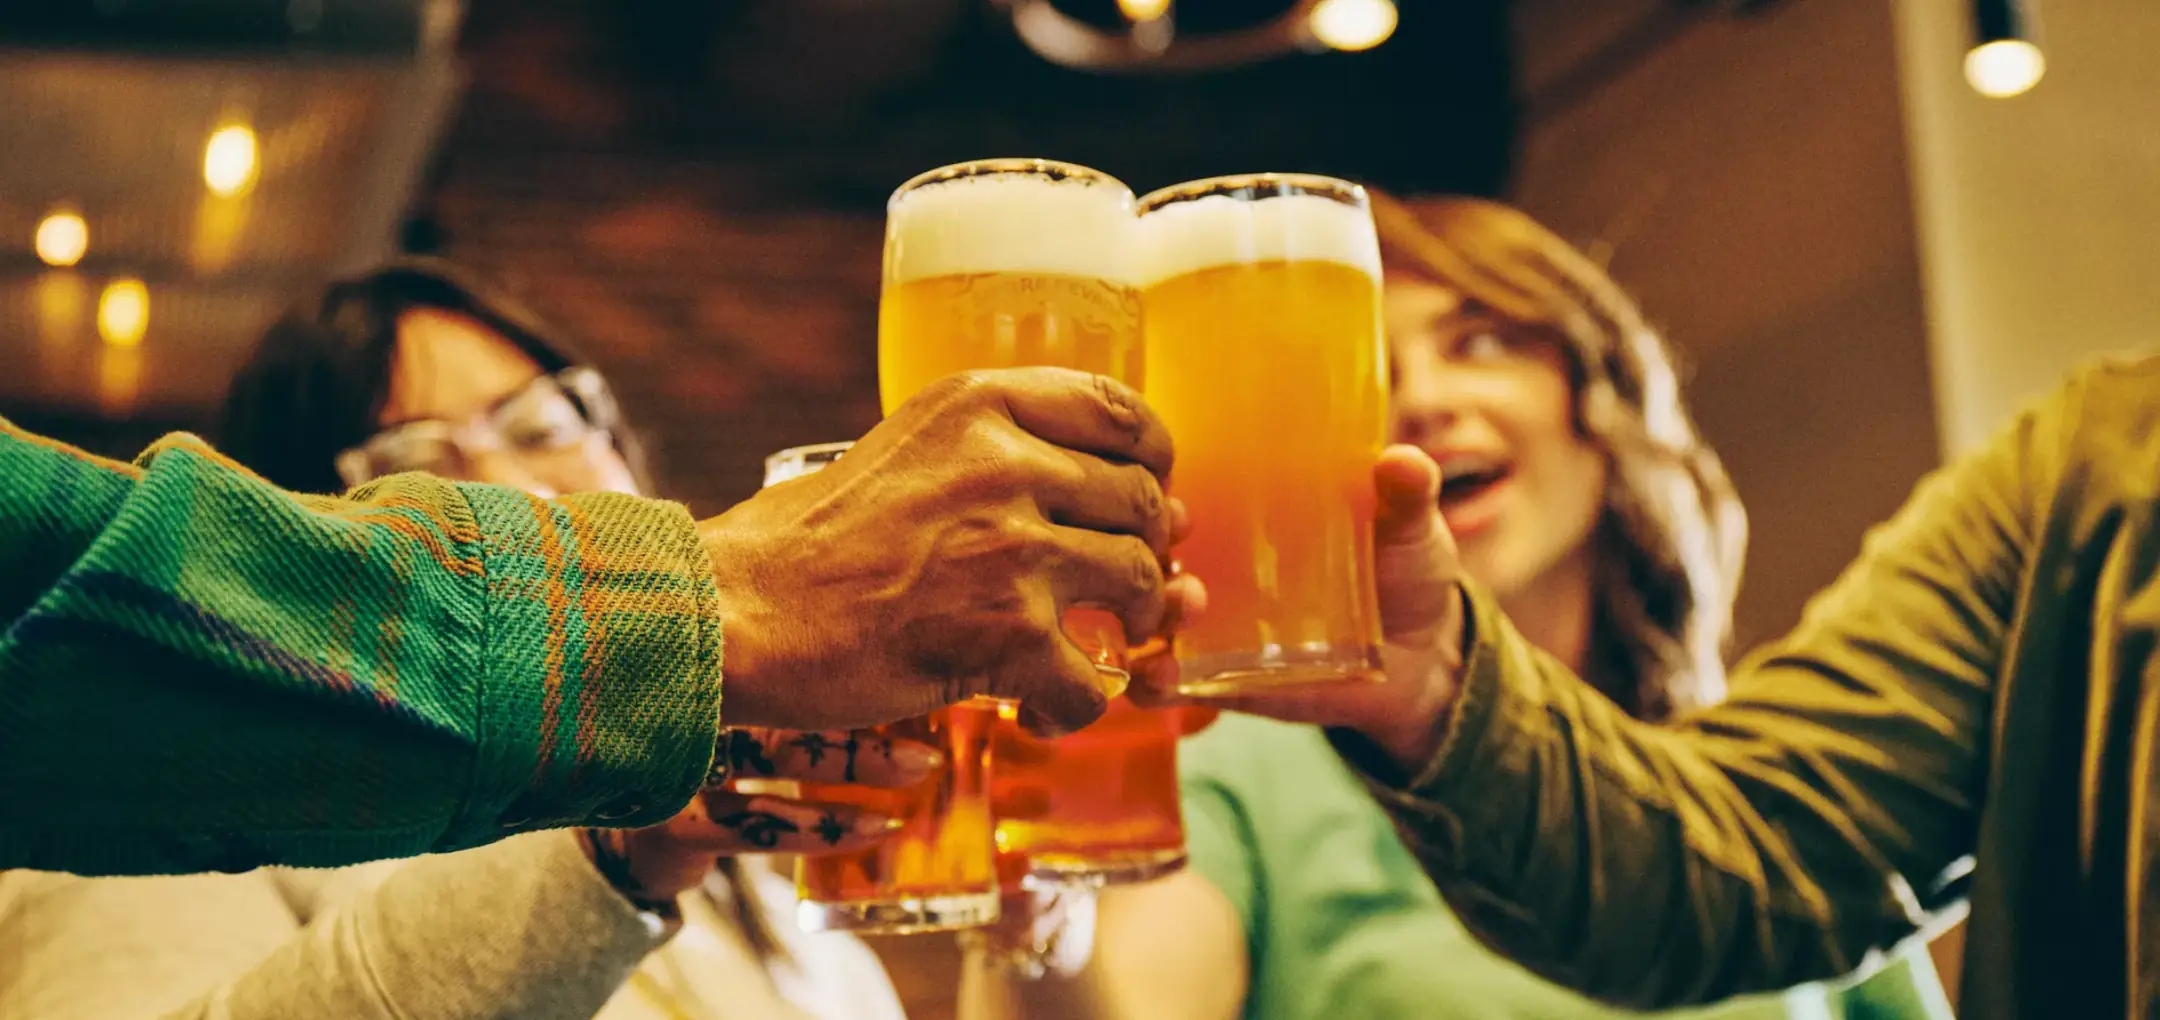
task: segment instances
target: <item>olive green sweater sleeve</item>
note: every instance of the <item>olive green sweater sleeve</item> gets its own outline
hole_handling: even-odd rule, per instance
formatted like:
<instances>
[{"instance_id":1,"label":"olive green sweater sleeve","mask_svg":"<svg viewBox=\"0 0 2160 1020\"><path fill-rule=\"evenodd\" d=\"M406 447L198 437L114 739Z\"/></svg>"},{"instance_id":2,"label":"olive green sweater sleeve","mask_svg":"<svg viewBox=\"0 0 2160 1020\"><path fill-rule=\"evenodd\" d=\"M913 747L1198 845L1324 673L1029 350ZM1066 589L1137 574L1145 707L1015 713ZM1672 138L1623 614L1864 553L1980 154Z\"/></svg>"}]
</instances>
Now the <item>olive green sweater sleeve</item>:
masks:
<instances>
[{"instance_id":1,"label":"olive green sweater sleeve","mask_svg":"<svg viewBox=\"0 0 2160 1020\"><path fill-rule=\"evenodd\" d=\"M1871 533L1857 562L1809 606L1795 631L1746 660L1733 674L1730 700L1660 728L1633 721L1519 636L1486 593L1470 589L1465 677L1437 756L1417 776L1390 775L1358 737L1334 734L1458 914L1483 940L1555 981L1631 1008L1667 1008L1844 974L1914 932L1953 894L1946 883L1973 849L1997 679L2027 607L2033 549L2064 470L2090 375L2037 407L1985 448L1924 480L1894 519Z\"/></svg>"},{"instance_id":2,"label":"olive green sweater sleeve","mask_svg":"<svg viewBox=\"0 0 2160 1020\"><path fill-rule=\"evenodd\" d=\"M677 505L606 494L542 501L511 490L402 475L336 500L283 493L188 436L163 441L132 464L103 460L0 423L0 865L98 874L247 869L262 864L329 865L474 846L530 829L582 823L639 824L662 821L693 793L711 762L720 685L720 599L690 516Z\"/></svg>"}]
</instances>

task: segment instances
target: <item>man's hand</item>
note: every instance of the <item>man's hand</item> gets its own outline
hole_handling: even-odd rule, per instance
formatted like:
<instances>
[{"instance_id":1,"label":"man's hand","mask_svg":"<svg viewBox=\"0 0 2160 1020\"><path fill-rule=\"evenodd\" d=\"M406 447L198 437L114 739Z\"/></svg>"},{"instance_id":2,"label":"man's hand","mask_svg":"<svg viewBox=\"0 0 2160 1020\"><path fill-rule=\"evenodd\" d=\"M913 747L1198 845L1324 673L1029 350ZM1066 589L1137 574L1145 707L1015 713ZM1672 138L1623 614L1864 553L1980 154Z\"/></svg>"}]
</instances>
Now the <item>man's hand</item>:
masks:
<instances>
[{"instance_id":1,"label":"man's hand","mask_svg":"<svg viewBox=\"0 0 2160 1020\"><path fill-rule=\"evenodd\" d=\"M604 875L633 900L666 901L698 883L712 867L716 857L750 853L838 854L866 848L891 834L898 821L858 806L796 799L768 792L745 792L726 786L706 788L681 812L663 824L640 830L587 830L584 846ZM729 757L733 780L767 781L766 790L792 789L794 783L853 784L904 790L921 784L941 765L941 754L928 745L871 731L823 732L741 729L727 731L718 752Z\"/></svg>"},{"instance_id":2,"label":"man's hand","mask_svg":"<svg viewBox=\"0 0 2160 1020\"><path fill-rule=\"evenodd\" d=\"M851 728L915 716L978 695L1019 699L1022 722L1040 733L1075 729L1097 718L1107 701L1094 667L1059 626L1064 609L1079 603L1116 612L1135 644L1156 633L1170 599L1162 567L1181 513L1162 491L1173 461L1170 434L1134 391L1106 377L1059 369L1036 368L964 374L939 382L901 407L830 467L772 488L700 527L723 597L727 672L724 714L730 724L816 729Z\"/></svg>"},{"instance_id":3,"label":"man's hand","mask_svg":"<svg viewBox=\"0 0 2160 1020\"><path fill-rule=\"evenodd\" d=\"M1407 771L1419 770L1437 750L1443 720L1459 688L1463 635L1461 569L1455 545L1436 506L1441 474L1430 458L1414 446L1394 446L1385 451L1374 469L1378 500L1374 557L1384 639L1382 655L1386 681L1302 686L1275 692L1204 699L1208 706L1291 721L1349 728L1367 735ZM1135 662L1134 700L1156 705L1177 703L1175 662L1159 653Z\"/></svg>"}]
</instances>

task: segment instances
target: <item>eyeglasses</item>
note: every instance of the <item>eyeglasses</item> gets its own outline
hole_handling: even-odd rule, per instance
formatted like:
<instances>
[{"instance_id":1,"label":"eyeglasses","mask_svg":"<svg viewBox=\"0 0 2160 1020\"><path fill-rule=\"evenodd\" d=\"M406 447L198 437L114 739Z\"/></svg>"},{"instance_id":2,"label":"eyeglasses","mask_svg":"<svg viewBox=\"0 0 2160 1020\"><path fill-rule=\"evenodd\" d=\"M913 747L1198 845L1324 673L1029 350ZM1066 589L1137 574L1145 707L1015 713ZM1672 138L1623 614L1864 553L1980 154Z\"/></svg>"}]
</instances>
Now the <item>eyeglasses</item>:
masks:
<instances>
[{"instance_id":1,"label":"eyeglasses","mask_svg":"<svg viewBox=\"0 0 2160 1020\"><path fill-rule=\"evenodd\" d=\"M592 436L610 434L617 424L617 405L603 378L591 368L574 366L550 375L543 375L462 424L433 419L414 421L390 427L338 455L335 466L346 486L355 486L396 473L420 471L451 477L469 477L472 456L499 451L530 460L557 457L581 449Z\"/></svg>"}]
</instances>

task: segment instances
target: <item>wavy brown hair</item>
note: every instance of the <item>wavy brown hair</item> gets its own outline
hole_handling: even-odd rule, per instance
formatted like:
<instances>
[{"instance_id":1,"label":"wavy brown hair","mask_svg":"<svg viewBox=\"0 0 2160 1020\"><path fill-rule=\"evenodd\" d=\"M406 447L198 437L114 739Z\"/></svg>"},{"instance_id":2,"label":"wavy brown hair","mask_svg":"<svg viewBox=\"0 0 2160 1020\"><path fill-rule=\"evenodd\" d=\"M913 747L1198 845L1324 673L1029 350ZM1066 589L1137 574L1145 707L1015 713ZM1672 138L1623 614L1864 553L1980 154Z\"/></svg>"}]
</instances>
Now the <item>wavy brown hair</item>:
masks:
<instances>
[{"instance_id":1,"label":"wavy brown hair","mask_svg":"<svg viewBox=\"0 0 2160 1020\"><path fill-rule=\"evenodd\" d=\"M1544 329L1559 339L1571 368L1577 432L1604 453L1609 469L1601 519L1594 536L1594 611L1587 680L1633 715L1654 720L1720 699L1724 689L1724 658L1746 542L1746 515L1718 458L1702 439L1683 406L1672 353L1632 300L1597 263L1516 208L1480 199L1445 197L1404 202L1373 192L1372 206L1387 268L1445 286L1515 322Z\"/></svg>"}]
</instances>

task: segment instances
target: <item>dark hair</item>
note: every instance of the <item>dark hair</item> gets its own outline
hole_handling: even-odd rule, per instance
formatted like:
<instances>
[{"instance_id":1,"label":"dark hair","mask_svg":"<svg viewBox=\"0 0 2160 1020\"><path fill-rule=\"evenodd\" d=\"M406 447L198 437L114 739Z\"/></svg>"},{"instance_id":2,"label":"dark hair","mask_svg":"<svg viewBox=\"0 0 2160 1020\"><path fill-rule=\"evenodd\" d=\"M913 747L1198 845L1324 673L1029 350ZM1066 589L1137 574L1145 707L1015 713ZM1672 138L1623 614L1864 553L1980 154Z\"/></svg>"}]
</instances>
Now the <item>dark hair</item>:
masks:
<instances>
[{"instance_id":1,"label":"dark hair","mask_svg":"<svg viewBox=\"0 0 2160 1020\"><path fill-rule=\"evenodd\" d=\"M221 450L284 489L331 494L344 488L334 463L338 454L372 437L389 394L401 316L412 309L432 309L466 315L515 346L550 374L583 362L573 345L522 304L442 259L408 256L361 275L334 281L287 311L266 332L229 387L217 436ZM651 489L639 441L632 429L617 427L614 438L642 491Z\"/></svg>"},{"instance_id":2,"label":"dark hair","mask_svg":"<svg viewBox=\"0 0 2160 1020\"><path fill-rule=\"evenodd\" d=\"M388 395L397 352L399 319L410 309L430 309L464 314L504 338L551 374L584 362L573 346L530 309L449 262L430 257L406 257L364 274L331 282L318 294L298 303L268 329L228 390L218 437L221 451L280 487L300 492L335 493L344 487L334 464L337 455L374 435ZM732 917L761 960L786 954L759 909L758 893L731 858L718 864L735 894L721 911ZM612 436L641 492L653 492L637 436L618 419Z\"/></svg>"},{"instance_id":3,"label":"dark hair","mask_svg":"<svg viewBox=\"0 0 2160 1020\"><path fill-rule=\"evenodd\" d=\"M1718 459L1699 435L1684 409L1671 353L1631 299L1599 265L1516 208L1480 199L1445 197L1406 203L1373 192L1372 207L1388 270L1410 272L1456 290L1516 322L1546 327L1562 339L1572 372L1577 431L1604 452L1610 470L1596 537L1594 629L1587 680L1635 716L1654 720L1719 699L1724 689L1723 651L1729 635L1746 542L1746 515Z\"/></svg>"}]
</instances>

